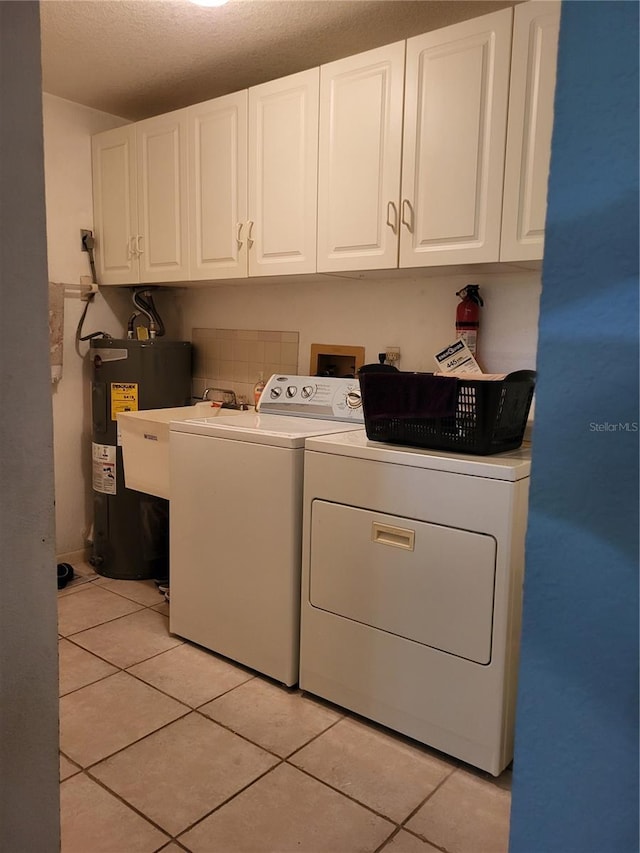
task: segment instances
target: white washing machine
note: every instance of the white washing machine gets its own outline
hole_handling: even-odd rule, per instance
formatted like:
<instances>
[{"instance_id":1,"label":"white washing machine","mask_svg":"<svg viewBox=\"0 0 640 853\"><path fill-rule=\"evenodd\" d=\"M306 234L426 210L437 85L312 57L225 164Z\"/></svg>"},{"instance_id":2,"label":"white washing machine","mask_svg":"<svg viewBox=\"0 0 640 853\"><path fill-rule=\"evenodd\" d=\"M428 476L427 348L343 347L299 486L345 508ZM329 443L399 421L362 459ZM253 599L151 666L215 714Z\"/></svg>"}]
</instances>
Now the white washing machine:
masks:
<instances>
[{"instance_id":1,"label":"white washing machine","mask_svg":"<svg viewBox=\"0 0 640 853\"><path fill-rule=\"evenodd\" d=\"M498 776L512 758L530 457L527 449L486 457L460 455L370 442L364 431L307 439L305 450L300 687Z\"/></svg>"},{"instance_id":2,"label":"white washing machine","mask_svg":"<svg viewBox=\"0 0 640 853\"><path fill-rule=\"evenodd\" d=\"M254 669L290 686L298 682L302 503L304 442L307 437L363 428L363 419L358 380L276 375L270 378L261 397L260 411L171 423L169 442L171 496L170 535L171 606L170 631Z\"/></svg>"}]
</instances>

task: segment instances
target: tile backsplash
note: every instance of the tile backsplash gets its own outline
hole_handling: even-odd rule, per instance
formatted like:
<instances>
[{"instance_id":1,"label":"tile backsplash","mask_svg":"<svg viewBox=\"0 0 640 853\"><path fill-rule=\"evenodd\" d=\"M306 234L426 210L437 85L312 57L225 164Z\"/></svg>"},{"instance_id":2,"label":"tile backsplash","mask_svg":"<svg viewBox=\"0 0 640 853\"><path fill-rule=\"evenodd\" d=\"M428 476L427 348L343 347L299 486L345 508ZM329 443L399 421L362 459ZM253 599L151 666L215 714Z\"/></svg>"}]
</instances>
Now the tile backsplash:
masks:
<instances>
[{"instance_id":1,"label":"tile backsplash","mask_svg":"<svg viewBox=\"0 0 640 853\"><path fill-rule=\"evenodd\" d=\"M244 398L253 405L253 389L262 372L265 381L274 373L289 373L294 374L298 372L299 332L228 329L192 328L193 361L192 392L194 397L201 397L206 388L221 388L233 390L239 398ZM211 398L216 399L222 396L211 393Z\"/></svg>"}]
</instances>

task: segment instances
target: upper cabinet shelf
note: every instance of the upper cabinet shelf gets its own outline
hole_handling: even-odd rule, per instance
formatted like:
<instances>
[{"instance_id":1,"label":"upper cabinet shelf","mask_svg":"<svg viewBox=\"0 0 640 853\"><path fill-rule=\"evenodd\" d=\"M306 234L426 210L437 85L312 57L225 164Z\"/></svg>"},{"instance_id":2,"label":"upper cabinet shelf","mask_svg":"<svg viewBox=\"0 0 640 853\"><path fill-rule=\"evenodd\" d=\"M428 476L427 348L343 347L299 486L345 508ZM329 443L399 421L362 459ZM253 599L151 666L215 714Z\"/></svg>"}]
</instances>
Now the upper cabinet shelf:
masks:
<instances>
[{"instance_id":1,"label":"upper cabinet shelf","mask_svg":"<svg viewBox=\"0 0 640 853\"><path fill-rule=\"evenodd\" d=\"M534 0L503 10L175 112L103 133L93 137L94 204L100 283L107 284L179 282L321 272L340 272L536 260L542 258L560 4L559 0Z\"/></svg>"}]
</instances>

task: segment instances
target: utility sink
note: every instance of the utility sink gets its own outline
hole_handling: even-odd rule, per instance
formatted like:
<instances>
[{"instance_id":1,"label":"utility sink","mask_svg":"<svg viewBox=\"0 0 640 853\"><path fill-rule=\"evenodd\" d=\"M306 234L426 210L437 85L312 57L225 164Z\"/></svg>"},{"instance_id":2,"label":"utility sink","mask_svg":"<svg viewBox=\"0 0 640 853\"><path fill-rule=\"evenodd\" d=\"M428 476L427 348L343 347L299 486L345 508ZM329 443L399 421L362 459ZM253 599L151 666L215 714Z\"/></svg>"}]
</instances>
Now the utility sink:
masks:
<instances>
[{"instance_id":1,"label":"utility sink","mask_svg":"<svg viewBox=\"0 0 640 853\"><path fill-rule=\"evenodd\" d=\"M240 414L240 410L221 408L206 401L189 406L118 413L118 442L122 447L125 484L127 488L170 499L169 454L169 438L170 422L186 420L193 418L212 417L222 412L225 417Z\"/></svg>"}]
</instances>

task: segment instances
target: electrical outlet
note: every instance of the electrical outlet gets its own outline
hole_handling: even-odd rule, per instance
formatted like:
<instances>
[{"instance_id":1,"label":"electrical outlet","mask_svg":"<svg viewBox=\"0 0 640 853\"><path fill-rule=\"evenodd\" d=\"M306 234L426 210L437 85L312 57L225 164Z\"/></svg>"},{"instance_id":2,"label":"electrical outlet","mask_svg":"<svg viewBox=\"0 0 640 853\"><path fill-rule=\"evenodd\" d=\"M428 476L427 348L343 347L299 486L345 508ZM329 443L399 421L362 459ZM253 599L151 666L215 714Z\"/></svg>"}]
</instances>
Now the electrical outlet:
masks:
<instances>
[{"instance_id":1,"label":"electrical outlet","mask_svg":"<svg viewBox=\"0 0 640 853\"><path fill-rule=\"evenodd\" d=\"M85 242L85 238L94 236L92 230L82 229L80 230L81 236L81 250L87 252L88 249Z\"/></svg>"},{"instance_id":2,"label":"electrical outlet","mask_svg":"<svg viewBox=\"0 0 640 853\"><path fill-rule=\"evenodd\" d=\"M80 289L81 287L80 297L81 301L88 301L92 298L92 294L98 293L98 287L97 283L93 282L91 276L81 275L80 278Z\"/></svg>"},{"instance_id":3,"label":"electrical outlet","mask_svg":"<svg viewBox=\"0 0 640 853\"><path fill-rule=\"evenodd\" d=\"M391 364L396 364L394 363L400 360L400 347L386 347L386 361Z\"/></svg>"}]
</instances>

